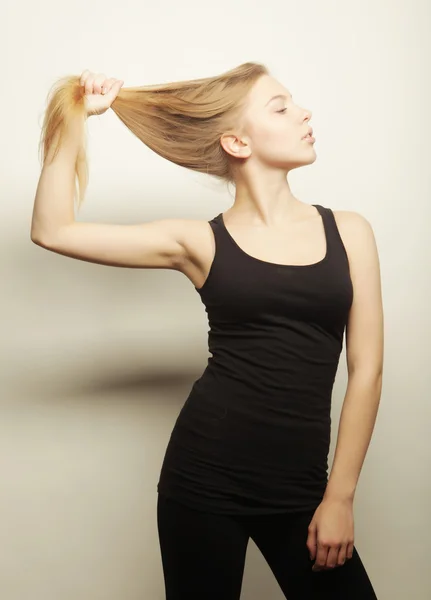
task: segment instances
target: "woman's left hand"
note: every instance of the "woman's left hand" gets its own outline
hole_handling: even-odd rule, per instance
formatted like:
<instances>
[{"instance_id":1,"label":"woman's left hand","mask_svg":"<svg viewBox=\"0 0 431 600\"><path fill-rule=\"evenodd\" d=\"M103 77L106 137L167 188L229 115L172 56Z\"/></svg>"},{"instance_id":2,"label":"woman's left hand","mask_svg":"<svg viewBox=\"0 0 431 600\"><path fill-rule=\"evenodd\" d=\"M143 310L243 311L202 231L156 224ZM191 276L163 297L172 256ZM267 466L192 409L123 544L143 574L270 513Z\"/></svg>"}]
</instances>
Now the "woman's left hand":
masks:
<instances>
[{"instance_id":1,"label":"woman's left hand","mask_svg":"<svg viewBox=\"0 0 431 600\"><path fill-rule=\"evenodd\" d=\"M307 547L310 553L310 558L315 561L312 570L317 571L331 569L344 564L345 560L352 559L354 543L354 528L353 501L349 499L333 499L329 498L323 500L316 510L310 523L308 529Z\"/></svg>"}]
</instances>

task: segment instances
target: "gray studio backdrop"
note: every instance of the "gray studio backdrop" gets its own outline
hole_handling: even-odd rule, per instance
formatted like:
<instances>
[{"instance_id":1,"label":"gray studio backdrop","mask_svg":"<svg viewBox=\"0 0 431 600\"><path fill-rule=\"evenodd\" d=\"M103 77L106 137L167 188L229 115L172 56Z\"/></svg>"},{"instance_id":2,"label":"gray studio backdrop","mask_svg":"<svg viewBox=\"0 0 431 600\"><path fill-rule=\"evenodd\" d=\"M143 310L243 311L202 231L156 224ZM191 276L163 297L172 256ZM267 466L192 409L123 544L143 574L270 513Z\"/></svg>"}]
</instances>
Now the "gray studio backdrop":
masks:
<instances>
[{"instance_id":1,"label":"gray studio backdrop","mask_svg":"<svg viewBox=\"0 0 431 600\"><path fill-rule=\"evenodd\" d=\"M430 514L430 263L430 72L429 3L422 1L269 2L221 1L212 6L197 1L154 5L131 1L118 6L77 1L68 12L51 0L42 0L34 5L8 2L0 10L7 31L0 41L2 61L2 152L0 241L1 293L0 512L0 598L7 600L163 600L164 586L156 523L156 487L162 459L173 424L192 384L206 366L208 327L203 305L189 281L179 272L114 268L75 260L48 252L30 242L31 211L40 170L37 148L46 95L57 78L89 69L124 79L125 87L215 75L251 59L265 63L301 104L312 110L317 162L290 174L291 191L303 201L361 213L372 223L379 248L385 315L385 367L381 405L373 438L366 459L355 500L356 544L381 600L429 600ZM211 180L162 160L143 145L111 112L89 121L90 185L78 221L134 223L169 217L210 219L233 204L232 193ZM283 594L258 550L250 541L242 594L246 600L281 600ZM343 350L333 396L333 448L347 380L345 354Z\"/></svg>"}]
</instances>

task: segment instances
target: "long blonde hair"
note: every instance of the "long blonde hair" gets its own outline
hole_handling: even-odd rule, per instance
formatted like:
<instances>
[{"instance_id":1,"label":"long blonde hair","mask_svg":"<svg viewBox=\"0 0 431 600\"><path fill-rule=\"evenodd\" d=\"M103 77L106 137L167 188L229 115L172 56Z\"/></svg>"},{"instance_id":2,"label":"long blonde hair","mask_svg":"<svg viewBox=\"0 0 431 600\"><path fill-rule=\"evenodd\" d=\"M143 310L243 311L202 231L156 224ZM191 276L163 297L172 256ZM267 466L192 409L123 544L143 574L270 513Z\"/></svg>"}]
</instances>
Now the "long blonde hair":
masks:
<instances>
[{"instance_id":1,"label":"long blonde hair","mask_svg":"<svg viewBox=\"0 0 431 600\"><path fill-rule=\"evenodd\" d=\"M229 184L234 182L234 167L232 159L220 143L220 136L239 125L241 112L248 92L259 77L270 72L261 63L247 62L218 76L172 83L139 87L122 88L111 106L112 110L127 127L147 146L162 157L180 166L213 176ZM43 165L54 140L53 157L58 151L69 119L81 116L84 124L86 116L84 101L85 90L80 84L80 76L69 76L58 80L51 89L43 122L39 150L43 149L42 161ZM85 134L79 150L75 167L76 182L75 199L79 211L89 181Z\"/></svg>"}]
</instances>

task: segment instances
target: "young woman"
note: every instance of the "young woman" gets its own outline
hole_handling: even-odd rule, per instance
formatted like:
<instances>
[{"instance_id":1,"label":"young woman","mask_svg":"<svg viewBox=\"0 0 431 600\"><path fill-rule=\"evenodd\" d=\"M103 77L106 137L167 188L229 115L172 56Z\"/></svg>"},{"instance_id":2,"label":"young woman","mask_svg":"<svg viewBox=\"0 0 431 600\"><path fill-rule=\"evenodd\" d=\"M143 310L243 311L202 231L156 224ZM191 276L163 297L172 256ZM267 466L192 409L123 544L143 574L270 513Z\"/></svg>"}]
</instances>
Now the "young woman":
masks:
<instances>
[{"instance_id":1,"label":"young woman","mask_svg":"<svg viewBox=\"0 0 431 600\"><path fill-rule=\"evenodd\" d=\"M354 543L353 499L375 422L381 393L383 357L383 316L378 254L371 225L359 213L303 203L292 194L287 178L289 171L316 161L310 111L297 105L288 90L259 63L247 63L216 77L148 87L122 89L123 81L85 71L81 76L62 79L48 104L43 129L44 163L35 199L31 239L46 249L79 259L114 266L177 269L185 275L199 294L208 314L210 359L201 377L194 383L175 424L166 451L158 484L157 520L167 600L239 600L248 540L255 540L287 599L371 600L377 598ZM75 176L78 182L77 206L82 202L88 179L83 130L86 117L104 113L110 106L128 128L158 154L172 162L234 184L236 192L233 207L210 220L167 219L128 226L76 222L74 215ZM331 396L345 334L349 381L342 411L333 466L328 479L328 456L331 428Z\"/></svg>"}]
</instances>

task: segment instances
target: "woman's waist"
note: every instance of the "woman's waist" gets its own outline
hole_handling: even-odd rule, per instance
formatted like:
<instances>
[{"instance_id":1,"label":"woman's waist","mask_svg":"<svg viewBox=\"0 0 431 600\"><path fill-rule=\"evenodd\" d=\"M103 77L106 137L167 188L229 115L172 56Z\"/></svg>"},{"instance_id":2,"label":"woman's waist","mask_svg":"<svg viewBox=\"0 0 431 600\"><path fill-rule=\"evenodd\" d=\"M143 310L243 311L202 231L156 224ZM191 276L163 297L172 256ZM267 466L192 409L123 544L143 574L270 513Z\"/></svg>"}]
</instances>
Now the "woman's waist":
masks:
<instances>
[{"instance_id":1,"label":"woman's waist","mask_svg":"<svg viewBox=\"0 0 431 600\"><path fill-rule=\"evenodd\" d=\"M293 416L275 417L265 413L257 414L242 412L236 407L203 408L192 404L179 416L172 433L172 442L175 446L177 458L182 451L197 461L212 457L226 464L234 464L236 468L254 468L259 464L262 468L296 472L311 469L326 462L330 443L330 419L306 419Z\"/></svg>"},{"instance_id":2,"label":"woman's waist","mask_svg":"<svg viewBox=\"0 0 431 600\"><path fill-rule=\"evenodd\" d=\"M266 364L257 366L246 362L234 363L212 357L201 376L194 382L192 390L200 393L213 395L220 394L240 400L244 397L274 399L278 402L279 398L304 399L314 400L321 402L330 399L334 383L338 365L318 365L312 366L289 361L282 366L270 365Z\"/></svg>"},{"instance_id":3,"label":"woman's waist","mask_svg":"<svg viewBox=\"0 0 431 600\"><path fill-rule=\"evenodd\" d=\"M234 430L239 427L252 428L261 426L284 432L290 427L294 430L312 431L316 427L326 426L330 425L331 401L331 391L323 388L311 389L304 384L271 386L258 385L256 381L244 383L241 379L232 381L230 377L215 376L210 370L206 370L202 376L194 384L180 414L181 420L188 419L196 427L226 421L225 425Z\"/></svg>"}]
</instances>

